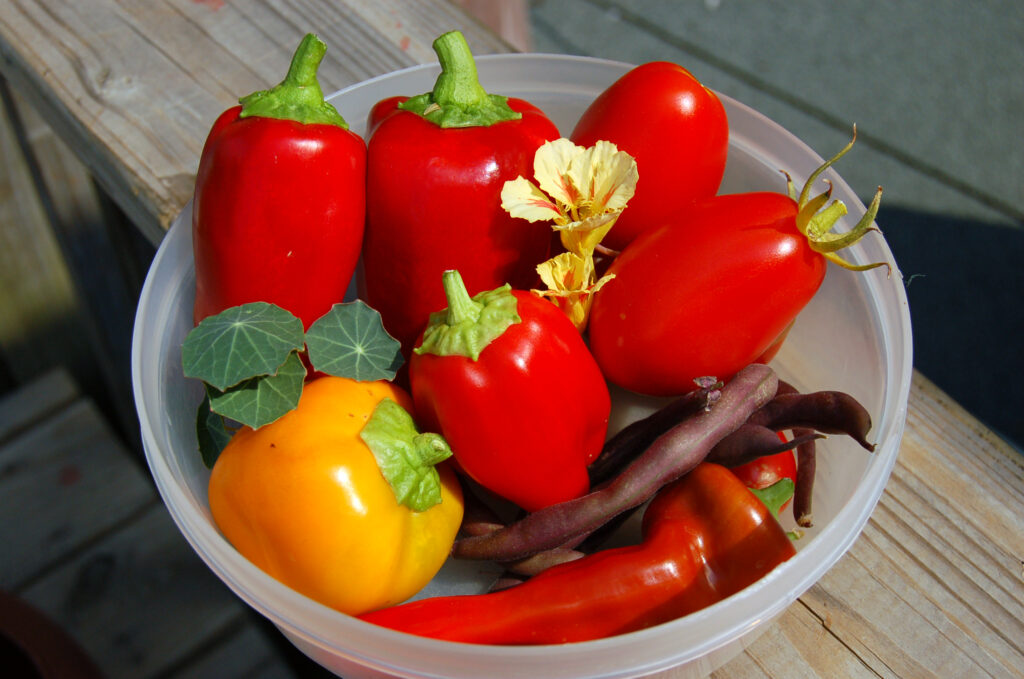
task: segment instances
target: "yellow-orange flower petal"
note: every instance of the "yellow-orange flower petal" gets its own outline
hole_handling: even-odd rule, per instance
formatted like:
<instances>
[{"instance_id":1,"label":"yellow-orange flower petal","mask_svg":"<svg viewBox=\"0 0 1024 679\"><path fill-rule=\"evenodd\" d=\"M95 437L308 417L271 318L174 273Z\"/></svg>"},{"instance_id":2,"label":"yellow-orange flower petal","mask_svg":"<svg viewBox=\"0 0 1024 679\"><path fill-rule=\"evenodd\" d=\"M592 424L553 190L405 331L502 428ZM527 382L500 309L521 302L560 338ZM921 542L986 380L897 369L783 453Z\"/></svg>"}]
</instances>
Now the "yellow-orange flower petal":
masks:
<instances>
[{"instance_id":1,"label":"yellow-orange flower petal","mask_svg":"<svg viewBox=\"0 0 1024 679\"><path fill-rule=\"evenodd\" d=\"M538 149L534 159L534 175L541 189L559 203L564 208L575 208L581 197L579 184L573 184L569 175L569 170L574 160L583 154L586 150L565 137L543 143Z\"/></svg>"},{"instance_id":2,"label":"yellow-orange flower petal","mask_svg":"<svg viewBox=\"0 0 1024 679\"><path fill-rule=\"evenodd\" d=\"M634 158L627 153L619 151L615 144L600 139L591 147L585 149L571 159L567 173L571 182L578 190L582 199L578 206L585 215L591 215L623 210L634 194L638 178L638 169Z\"/></svg>"},{"instance_id":3,"label":"yellow-orange flower petal","mask_svg":"<svg viewBox=\"0 0 1024 679\"><path fill-rule=\"evenodd\" d=\"M502 207L513 217L525 219L531 222L557 220L562 218L562 213L557 205L535 185L523 177L505 182L501 193Z\"/></svg>"}]
</instances>

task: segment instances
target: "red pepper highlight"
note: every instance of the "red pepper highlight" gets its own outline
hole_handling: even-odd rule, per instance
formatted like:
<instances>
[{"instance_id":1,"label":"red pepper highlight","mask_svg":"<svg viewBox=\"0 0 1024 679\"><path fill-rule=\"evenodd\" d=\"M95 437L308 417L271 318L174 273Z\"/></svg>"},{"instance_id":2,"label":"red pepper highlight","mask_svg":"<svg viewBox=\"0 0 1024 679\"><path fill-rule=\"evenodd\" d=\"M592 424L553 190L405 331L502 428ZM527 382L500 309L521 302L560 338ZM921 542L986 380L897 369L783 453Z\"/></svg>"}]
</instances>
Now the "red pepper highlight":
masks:
<instances>
[{"instance_id":1,"label":"red pepper highlight","mask_svg":"<svg viewBox=\"0 0 1024 679\"><path fill-rule=\"evenodd\" d=\"M454 32L440 36L434 45L443 70L432 93L411 98L390 98L379 103L372 111L368 122L367 218L359 296L380 312L387 331L400 341L407 357L430 314L446 304L441 288L423 282L438 280L445 270L458 269L472 295L508 283L519 290L537 286L536 265L548 258L552 241L550 227L513 218L502 209L500 195L505 182L522 175L531 177L535 151L545 142L559 137L558 129L539 109L524 101L487 94L480 85L474 61L461 34Z\"/></svg>"},{"instance_id":2,"label":"red pepper highlight","mask_svg":"<svg viewBox=\"0 0 1024 679\"><path fill-rule=\"evenodd\" d=\"M704 462L688 474L659 492L644 514L642 544L605 550L552 567L520 585L485 594L428 598L362 615L364 621L408 633L451 641L486 644L550 644L593 640L655 626L700 610L747 587L796 554L790 540L766 507L727 468Z\"/></svg>"},{"instance_id":3,"label":"red pepper highlight","mask_svg":"<svg viewBox=\"0 0 1024 679\"><path fill-rule=\"evenodd\" d=\"M196 272L195 322L233 306L259 301L277 304L297 316L307 328L344 298L361 249L365 209L365 143L323 97L315 75L327 47L310 33L296 51L287 78L277 87L242 98L242 105L227 109L213 124L200 159L193 205L193 244Z\"/></svg>"}]
</instances>

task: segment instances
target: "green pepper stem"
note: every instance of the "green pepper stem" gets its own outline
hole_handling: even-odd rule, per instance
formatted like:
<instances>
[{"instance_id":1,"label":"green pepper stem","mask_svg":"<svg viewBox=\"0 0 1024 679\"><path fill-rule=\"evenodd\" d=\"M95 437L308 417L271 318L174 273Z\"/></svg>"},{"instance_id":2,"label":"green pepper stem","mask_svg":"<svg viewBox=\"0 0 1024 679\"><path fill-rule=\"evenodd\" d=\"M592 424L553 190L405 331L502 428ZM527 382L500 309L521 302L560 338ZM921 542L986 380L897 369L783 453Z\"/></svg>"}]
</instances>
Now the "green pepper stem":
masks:
<instances>
[{"instance_id":1,"label":"green pepper stem","mask_svg":"<svg viewBox=\"0 0 1024 679\"><path fill-rule=\"evenodd\" d=\"M313 34L306 34L294 54L287 74L282 84L295 87L313 86L319 89L319 85L316 77L319 66L326 53L326 45Z\"/></svg>"},{"instance_id":2,"label":"green pepper stem","mask_svg":"<svg viewBox=\"0 0 1024 679\"><path fill-rule=\"evenodd\" d=\"M425 511L442 502L441 481L435 465L452 455L452 450L440 434L419 433L410 414L401 406L389 398L385 398L376 405L370 417L358 435L371 451L382 473L395 495L396 501L415 512Z\"/></svg>"},{"instance_id":3,"label":"green pepper stem","mask_svg":"<svg viewBox=\"0 0 1024 679\"><path fill-rule=\"evenodd\" d=\"M442 69L431 92L412 97L400 104L400 109L415 113L443 128L486 127L499 122L521 119L522 115L509 106L506 97L489 94L482 86L473 56L463 35L458 31L451 31L438 37L432 44Z\"/></svg>"},{"instance_id":4,"label":"green pepper stem","mask_svg":"<svg viewBox=\"0 0 1024 679\"><path fill-rule=\"evenodd\" d=\"M440 36L433 42L433 47L438 57L442 71L435 83L433 94L433 101L442 106L453 104L460 107L467 108L476 105L482 105L486 100L488 95L480 83L478 73L473 56L463 35L457 31L451 31Z\"/></svg>"},{"instance_id":5,"label":"green pepper stem","mask_svg":"<svg viewBox=\"0 0 1024 679\"><path fill-rule=\"evenodd\" d=\"M448 270L443 273L443 286L448 306L447 323L451 326L455 326L465 322L475 322L479 317L482 306L471 298L459 272L455 270Z\"/></svg>"},{"instance_id":6,"label":"green pepper stem","mask_svg":"<svg viewBox=\"0 0 1024 679\"><path fill-rule=\"evenodd\" d=\"M442 284L448 304L447 308L431 314L423 335L422 343L413 350L416 354L431 354L439 356L463 356L476 361L484 349L510 326L521 321L517 311L518 303L508 284L470 297L460 274L455 270L448 270L442 274Z\"/></svg>"},{"instance_id":7,"label":"green pepper stem","mask_svg":"<svg viewBox=\"0 0 1024 679\"><path fill-rule=\"evenodd\" d=\"M271 89L258 91L239 99L242 106L240 117L259 117L292 120L305 124L329 124L348 129L347 123L334 107L325 99L317 78L317 72L326 52L326 45L315 34L305 34L294 54L286 76L283 81Z\"/></svg>"}]
</instances>

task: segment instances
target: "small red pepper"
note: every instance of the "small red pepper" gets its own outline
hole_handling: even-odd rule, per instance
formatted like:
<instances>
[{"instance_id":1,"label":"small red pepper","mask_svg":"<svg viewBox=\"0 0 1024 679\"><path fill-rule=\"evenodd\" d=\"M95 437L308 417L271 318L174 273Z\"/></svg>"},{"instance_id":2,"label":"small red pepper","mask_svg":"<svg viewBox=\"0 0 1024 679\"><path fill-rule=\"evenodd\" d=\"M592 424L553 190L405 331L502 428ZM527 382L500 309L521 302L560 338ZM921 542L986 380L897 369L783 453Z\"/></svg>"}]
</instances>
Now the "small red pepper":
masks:
<instances>
[{"instance_id":1,"label":"small red pepper","mask_svg":"<svg viewBox=\"0 0 1024 679\"><path fill-rule=\"evenodd\" d=\"M589 489L588 466L602 450L610 411L610 395L605 381L575 326L554 304L530 292L514 291L505 286L470 297L457 271L443 273L443 289L449 307L434 314L410 360L411 389L422 426L445 436L460 467L479 484L529 511L584 495Z\"/></svg>"},{"instance_id":2,"label":"small red pepper","mask_svg":"<svg viewBox=\"0 0 1024 679\"><path fill-rule=\"evenodd\" d=\"M457 30L440 36L434 44L442 69L432 92L411 98L396 97L380 101L370 114L368 125L367 218L360 297L380 312L386 330L400 341L407 357L430 314L444 305L442 290L423 281L436 281L447 269L459 269L472 294L508 283L520 290L537 285L536 265L548 258L552 240L550 227L513 218L500 207L503 184L521 175L532 176L535 151L545 142L559 137L557 127L537 108L522 100L488 94L479 83L475 63L463 36Z\"/></svg>"},{"instance_id":3,"label":"small red pepper","mask_svg":"<svg viewBox=\"0 0 1024 679\"><path fill-rule=\"evenodd\" d=\"M277 304L300 318L306 328L344 298L361 249L365 209L365 144L330 103L325 101L315 75L327 47L315 35L305 35L294 56L286 79L271 90L257 92L241 99L241 104L222 113L213 125L202 152L196 182L193 209L193 244L196 272L195 322L233 306L259 301Z\"/></svg>"},{"instance_id":4,"label":"small red pepper","mask_svg":"<svg viewBox=\"0 0 1024 679\"><path fill-rule=\"evenodd\" d=\"M791 450L786 450L781 452L761 457L730 469L748 488L755 490L764 490L784 479L790 479L795 485L797 474L796 454ZM780 431L777 436L784 444L787 437ZM780 511L791 503L788 498L780 507Z\"/></svg>"},{"instance_id":5,"label":"small red pepper","mask_svg":"<svg viewBox=\"0 0 1024 679\"><path fill-rule=\"evenodd\" d=\"M700 610L751 585L796 553L791 541L769 510L726 467L704 462L681 479L663 488L649 505L642 522L643 543L605 550L550 568L520 585L485 594L428 598L362 615L364 621L412 634L452 641L488 644L550 644L593 640L654 626Z\"/></svg>"}]
</instances>

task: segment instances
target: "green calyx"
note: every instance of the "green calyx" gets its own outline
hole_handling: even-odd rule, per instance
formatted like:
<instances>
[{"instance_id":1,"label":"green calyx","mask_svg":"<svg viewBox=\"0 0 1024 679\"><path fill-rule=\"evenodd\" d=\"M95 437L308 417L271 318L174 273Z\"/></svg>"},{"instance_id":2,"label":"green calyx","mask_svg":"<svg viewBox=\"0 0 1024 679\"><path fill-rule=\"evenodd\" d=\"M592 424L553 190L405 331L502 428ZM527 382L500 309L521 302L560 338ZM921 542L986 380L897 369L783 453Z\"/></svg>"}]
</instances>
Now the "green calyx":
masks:
<instances>
[{"instance_id":1,"label":"green calyx","mask_svg":"<svg viewBox=\"0 0 1024 679\"><path fill-rule=\"evenodd\" d=\"M348 129L348 124L335 108L325 100L316 76L318 68L326 52L326 45L315 34L306 34L292 58L288 73L283 81L271 89L258 91L239 99L242 106L240 117L260 117L292 120L305 124L329 124Z\"/></svg>"},{"instance_id":2,"label":"green calyx","mask_svg":"<svg viewBox=\"0 0 1024 679\"><path fill-rule=\"evenodd\" d=\"M415 113L443 128L484 127L503 121L520 119L521 114L511 109L507 102L507 97L488 94L480 84L474 60L464 36L458 31L452 31L439 36L433 44L442 69L431 92L415 96L400 104L401 109Z\"/></svg>"},{"instance_id":3,"label":"green calyx","mask_svg":"<svg viewBox=\"0 0 1024 679\"><path fill-rule=\"evenodd\" d=\"M877 231L874 222L880 203L882 188L878 188L866 212L854 227L843 233L833 233L832 229L841 218L847 214L847 208L841 200L834 200L830 202L833 185L826 179L827 189L817 196L811 197L811 188L823 172L835 163L851 149L856 140L856 126L854 126L852 139L846 146L812 173L798 194L791 178L786 174L788 194L798 205L796 224L801 233L806 237L811 248L820 253L828 260L848 270L863 271L883 266L891 270L891 266L886 262L879 262L862 265L856 265L835 254L838 250L851 246L871 231Z\"/></svg>"},{"instance_id":4,"label":"green calyx","mask_svg":"<svg viewBox=\"0 0 1024 679\"><path fill-rule=\"evenodd\" d=\"M517 300L508 284L470 297L461 276L457 271L450 270L443 273L443 284L448 304L447 308L431 315L420 346L413 350L418 354L431 354L441 356L463 356L475 361L489 344L503 334L508 327L521 321L517 311Z\"/></svg>"},{"instance_id":5,"label":"green calyx","mask_svg":"<svg viewBox=\"0 0 1024 679\"><path fill-rule=\"evenodd\" d=\"M419 433L409 412L390 399L385 399L379 402L359 435L370 449L382 473L392 489L399 504L403 505L416 512L425 511L442 502L440 475L435 466L453 454L444 437L434 433Z\"/></svg>"}]
</instances>

